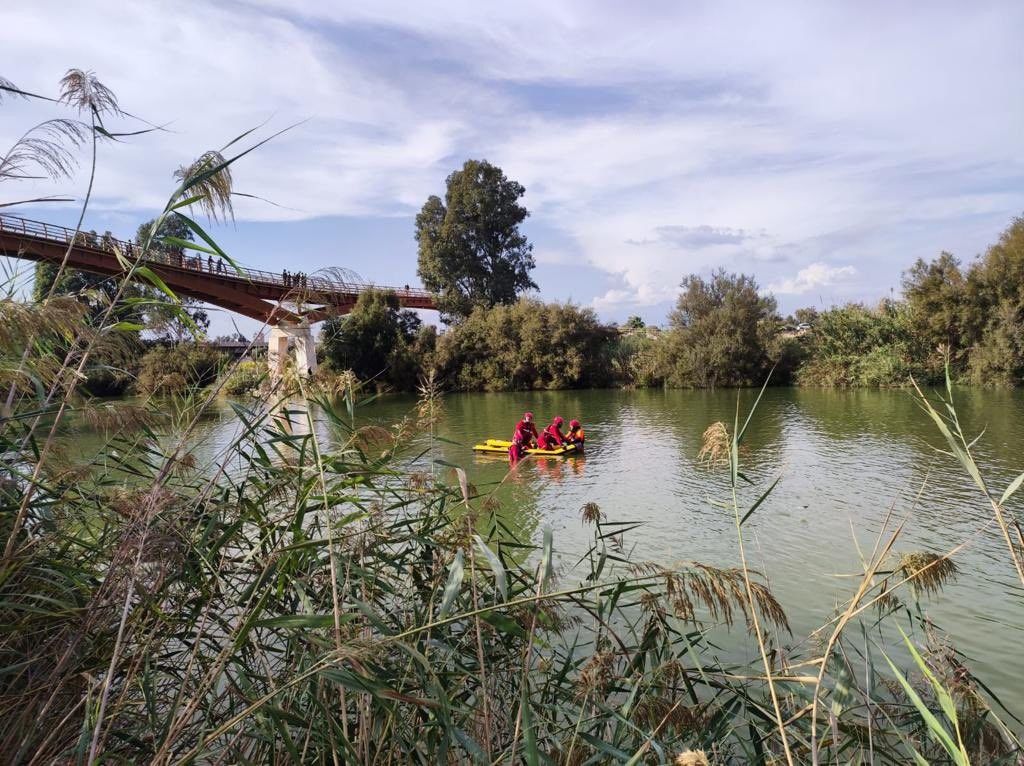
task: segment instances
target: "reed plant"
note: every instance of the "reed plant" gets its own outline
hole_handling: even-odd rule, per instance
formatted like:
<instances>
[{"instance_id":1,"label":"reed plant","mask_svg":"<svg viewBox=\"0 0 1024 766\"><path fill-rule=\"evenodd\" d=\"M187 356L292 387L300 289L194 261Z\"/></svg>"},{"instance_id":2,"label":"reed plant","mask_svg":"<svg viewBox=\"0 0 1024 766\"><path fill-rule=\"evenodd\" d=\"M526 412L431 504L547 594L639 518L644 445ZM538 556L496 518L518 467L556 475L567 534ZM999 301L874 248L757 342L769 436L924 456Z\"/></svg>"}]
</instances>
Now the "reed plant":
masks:
<instances>
[{"instance_id":1,"label":"reed plant","mask_svg":"<svg viewBox=\"0 0 1024 766\"><path fill-rule=\"evenodd\" d=\"M196 426L231 374L212 387L136 406L93 403L78 390L81 369L101 338L118 331L113 312L90 318L59 297L34 305L10 290L0 303L0 369L13 394L0 430L0 523L6 543L0 564L0 751L10 763L423 763L691 763L1016 763L1021 758L1018 719L1006 711L929 621L921 603L957 574L957 548L937 552L900 550L904 520L890 514L846 601L810 636L795 636L766 576L749 567L744 546L750 520L770 511L775 485L754 486L743 463L743 441L757 408L707 430L703 459L723 479L720 509L734 521L739 566L687 560L670 564L639 560L625 541L640 522L607 517L596 498L579 512L592 535L585 551L559 551L550 528L534 539L519 539L503 521L500 486L474 487L463 469L443 463L433 454L444 401L436 379L423 380L419 405L391 426L363 427L358 410L368 399L351 376L284 376L234 408L238 435L201 466L195 458ZM230 217L230 176L217 176L258 145L230 154L231 144L182 169L161 217L181 216L202 243L174 242L227 258L208 230L182 212L192 205ZM1021 534L1006 505L1023 480L1019 478L997 500L974 461L950 400L940 412L922 393L919 401L994 511L977 533L999 531L1019 572ZM106 441L92 456L69 449L69 416L77 412L103 430ZM145 267L146 241L120 278L160 284ZM733 630L751 651L728 654L717 647L723 632Z\"/></svg>"}]
</instances>

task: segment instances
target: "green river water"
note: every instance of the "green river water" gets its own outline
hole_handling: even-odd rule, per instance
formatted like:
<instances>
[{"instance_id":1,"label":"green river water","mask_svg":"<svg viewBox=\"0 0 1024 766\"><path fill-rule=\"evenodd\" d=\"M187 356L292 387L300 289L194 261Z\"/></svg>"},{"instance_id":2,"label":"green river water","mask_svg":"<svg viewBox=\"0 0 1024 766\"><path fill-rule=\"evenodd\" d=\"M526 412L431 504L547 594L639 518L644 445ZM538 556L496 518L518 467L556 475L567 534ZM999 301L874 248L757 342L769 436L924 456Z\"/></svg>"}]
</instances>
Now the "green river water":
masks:
<instances>
[{"instance_id":1,"label":"green river water","mask_svg":"<svg viewBox=\"0 0 1024 766\"><path fill-rule=\"evenodd\" d=\"M741 468L756 486L744 489L740 504L751 504L772 480L782 476L775 491L745 526L750 564L764 573L791 620L795 638L779 637L791 645L823 623L855 589L861 564L854 538L868 556L888 514L907 523L895 551L925 549L942 553L967 540L967 547L955 557L962 575L940 595L922 603L926 611L967 657L969 666L1019 716L1024 710L1024 596L998 528L989 523L993 510L955 460L937 451L943 438L909 393L902 391L846 391L785 388L767 390L746 436ZM580 507L590 500L598 503L610 521L643 521L625 540L634 557L666 564L689 559L724 567L739 563L733 515L710 502L728 500L727 476L698 463L702 431L715 420L733 422L738 402L744 414L756 398L756 391L597 391L448 395L438 433L448 441L436 441L433 457L464 466L471 482L484 492L504 478L509 467L502 456L474 456L471 445L488 437L508 438L519 415L529 407L543 425L555 414L582 419L588 439L585 457L524 461L496 492L506 523L523 536L538 540L544 525L551 525L564 567L585 549L593 531L580 522ZM997 496L1024 467L1024 393L960 389L955 392L961 419L967 433L985 432L975 447L977 461ZM225 405L204 424L200 463L209 465L239 427L230 409ZM410 396L381 397L360 411L361 420L388 423L407 413L416 402ZM1008 505L1019 512L1024 502L1024 489Z\"/></svg>"}]
</instances>

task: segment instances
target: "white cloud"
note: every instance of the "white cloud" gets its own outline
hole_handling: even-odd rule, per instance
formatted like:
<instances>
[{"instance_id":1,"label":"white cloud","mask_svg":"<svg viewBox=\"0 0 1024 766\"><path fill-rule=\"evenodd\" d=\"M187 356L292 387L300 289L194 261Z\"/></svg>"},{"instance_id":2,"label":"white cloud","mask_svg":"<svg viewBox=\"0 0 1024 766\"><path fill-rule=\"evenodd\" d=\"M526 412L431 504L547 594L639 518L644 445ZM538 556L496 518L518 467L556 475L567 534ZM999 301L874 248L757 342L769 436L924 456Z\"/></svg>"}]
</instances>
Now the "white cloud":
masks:
<instances>
[{"instance_id":1,"label":"white cloud","mask_svg":"<svg viewBox=\"0 0 1024 766\"><path fill-rule=\"evenodd\" d=\"M659 305L666 305L675 301L679 292L677 284L667 285L662 288L653 288L644 284L637 287L608 289L604 294L596 296L590 303L591 307L600 313L620 315L628 311L637 311L643 308Z\"/></svg>"},{"instance_id":2,"label":"white cloud","mask_svg":"<svg viewBox=\"0 0 1024 766\"><path fill-rule=\"evenodd\" d=\"M44 0L0 11L0 74L31 90L52 93L65 66L91 67L118 93L125 108L155 122L173 120L169 131L102 148L95 205L111 211L162 205L173 168L270 117L268 131L305 117L308 121L244 159L236 171L238 187L284 206L240 200L238 220L378 215L409 217L465 157L487 157L526 185L532 220L560 234L554 247L538 241L538 260L561 264L565 253L616 278L616 287L593 305L659 303L673 296L682 275L718 267L753 270L779 292L799 293L852 276L823 264L855 256L866 285L889 283L912 259L960 245L975 252L1024 206L1018 127L1024 123L1019 40L1024 4L939 4L923 14L913 5L825 5L813 2L626 5L612 2L483 4L460 0L442 3L326 3L309 0L259 0L229 5L202 0L181 3ZM0 141L7 143L32 119L53 110L5 102ZM573 108L571 94L578 91L601 108ZM55 191L25 187L18 197Z\"/></svg>"},{"instance_id":3,"label":"white cloud","mask_svg":"<svg viewBox=\"0 0 1024 766\"><path fill-rule=\"evenodd\" d=\"M773 293L787 295L801 295L817 288L829 286L844 282L856 274L856 268L848 266L831 267L824 263L816 262L799 270L795 276L769 285L768 290Z\"/></svg>"}]
</instances>

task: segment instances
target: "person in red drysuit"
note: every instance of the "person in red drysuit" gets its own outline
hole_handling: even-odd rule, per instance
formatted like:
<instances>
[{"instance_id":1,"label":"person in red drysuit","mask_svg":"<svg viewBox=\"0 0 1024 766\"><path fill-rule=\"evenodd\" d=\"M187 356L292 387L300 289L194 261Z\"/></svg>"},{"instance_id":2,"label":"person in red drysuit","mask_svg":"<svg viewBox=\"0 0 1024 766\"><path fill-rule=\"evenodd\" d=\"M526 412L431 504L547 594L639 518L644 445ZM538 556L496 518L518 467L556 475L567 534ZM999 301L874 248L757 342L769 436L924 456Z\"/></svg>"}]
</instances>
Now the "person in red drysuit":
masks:
<instances>
[{"instance_id":1,"label":"person in red drysuit","mask_svg":"<svg viewBox=\"0 0 1024 766\"><path fill-rule=\"evenodd\" d=\"M533 412L526 412L515 427L512 439L512 443L509 449L510 463L513 465L525 455L527 449L537 442L538 438L538 433L533 422Z\"/></svg>"},{"instance_id":2,"label":"person in red drysuit","mask_svg":"<svg viewBox=\"0 0 1024 766\"><path fill-rule=\"evenodd\" d=\"M561 416L556 416L548 427L547 426L538 438L538 448L546 450L554 449L565 444L565 438L560 429L565 420Z\"/></svg>"}]
</instances>

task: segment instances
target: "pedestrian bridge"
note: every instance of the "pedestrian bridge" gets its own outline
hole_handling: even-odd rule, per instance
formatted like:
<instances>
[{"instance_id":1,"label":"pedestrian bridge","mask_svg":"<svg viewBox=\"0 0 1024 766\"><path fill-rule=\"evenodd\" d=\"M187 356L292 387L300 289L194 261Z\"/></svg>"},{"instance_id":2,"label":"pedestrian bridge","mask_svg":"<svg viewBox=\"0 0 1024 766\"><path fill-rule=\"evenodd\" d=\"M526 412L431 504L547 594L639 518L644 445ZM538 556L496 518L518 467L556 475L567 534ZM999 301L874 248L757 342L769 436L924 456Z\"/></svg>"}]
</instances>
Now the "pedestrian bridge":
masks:
<instances>
[{"instance_id":1,"label":"pedestrian bridge","mask_svg":"<svg viewBox=\"0 0 1024 766\"><path fill-rule=\"evenodd\" d=\"M144 256L137 244L105 235L101 237L60 226L8 215L0 215L0 256L60 264L68 252L67 267L102 275L120 276L136 263L146 266L179 296L186 296L267 323L271 328L268 356L272 376L280 373L289 348L294 349L299 374L308 374L316 370L316 358L310 323L352 311L360 294L370 289L386 290L394 293L403 307L421 309L436 309L433 296L429 291L408 287L387 287L317 275L290 275L245 267L233 267L213 255L150 249Z\"/></svg>"}]
</instances>

